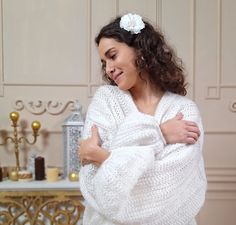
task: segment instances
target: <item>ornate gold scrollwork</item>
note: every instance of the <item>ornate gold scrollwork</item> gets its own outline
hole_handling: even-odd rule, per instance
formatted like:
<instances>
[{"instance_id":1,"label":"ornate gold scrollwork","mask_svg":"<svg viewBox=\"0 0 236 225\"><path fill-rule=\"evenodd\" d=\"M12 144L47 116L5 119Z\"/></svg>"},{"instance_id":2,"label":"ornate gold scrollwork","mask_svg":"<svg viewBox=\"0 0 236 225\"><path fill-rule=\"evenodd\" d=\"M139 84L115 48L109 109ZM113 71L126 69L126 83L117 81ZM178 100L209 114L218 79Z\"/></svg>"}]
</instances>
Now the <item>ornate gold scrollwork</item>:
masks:
<instances>
[{"instance_id":1,"label":"ornate gold scrollwork","mask_svg":"<svg viewBox=\"0 0 236 225\"><path fill-rule=\"evenodd\" d=\"M58 115L62 113L71 105L75 104L76 100L69 100L66 102L55 101L51 100L46 101L40 100L36 101L30 100L32 101L26 101L19 99L12 103L14 108L19 111L21 111L24 109L25 109L29 112L35 115L41 115L45 113L47 113L53 115Z\"/></svg>"},{"instance_id":2,"label":"ornate gold scrollwork","mask_svg":"<svg viewBox=\"0 0 236 225\"><path fill-rule=\"evenodd\" d=\"M0 198L0 225L48 225L46 224L55 225L68 225L72 224L75 225L77 224L84 209L84 207L81 203L82 198L80 192L68 191L60 191L40 192L34 191L36 192L5 192L1 193Z\"/></svg>"}]
</instances>

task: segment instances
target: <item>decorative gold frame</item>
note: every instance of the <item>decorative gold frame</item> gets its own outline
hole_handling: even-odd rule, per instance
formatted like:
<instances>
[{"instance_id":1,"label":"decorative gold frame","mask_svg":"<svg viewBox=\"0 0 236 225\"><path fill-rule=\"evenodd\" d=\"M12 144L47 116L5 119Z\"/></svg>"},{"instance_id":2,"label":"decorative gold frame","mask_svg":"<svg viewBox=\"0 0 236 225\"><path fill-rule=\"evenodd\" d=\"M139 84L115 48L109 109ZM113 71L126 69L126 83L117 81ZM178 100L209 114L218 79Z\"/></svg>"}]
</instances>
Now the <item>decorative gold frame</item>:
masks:
<instances>
[{"instance_id":1,"label":"decorative gold frame","mask_svg":"<svg viewBox=\"0 0 236 225\"><path fill-rule=\"evenodd\" d=\"M0 225L44 225L48 224L53 225L69 225L71 224L76 225L79 220L84 209L84 207L81 202L83 198L79 191L66 191L51 190L47 191L19 191L15 192L11 191L6 191L0 192Z\"/></svg>"}]
</instances>

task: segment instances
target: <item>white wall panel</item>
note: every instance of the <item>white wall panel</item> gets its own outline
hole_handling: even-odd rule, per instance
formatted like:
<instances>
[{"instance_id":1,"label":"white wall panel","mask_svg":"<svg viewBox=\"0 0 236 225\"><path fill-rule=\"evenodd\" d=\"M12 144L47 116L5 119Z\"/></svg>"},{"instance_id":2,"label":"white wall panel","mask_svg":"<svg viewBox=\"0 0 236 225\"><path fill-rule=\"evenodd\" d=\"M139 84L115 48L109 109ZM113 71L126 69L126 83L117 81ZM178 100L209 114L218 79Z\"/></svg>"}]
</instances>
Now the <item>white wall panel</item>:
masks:
<instances>
[{"instance_id":1,"label":"white wall panel","mask_svg":"<svg viewBox=\"0 0 236 225\"><path fill-rule=\"evenodd\" d=\"M234 225L236 220L235 207L236 209L236 200L234 199L221 199L219 200L208 200L205 205L200 216L200 224L205 225L223 225L225 224L230 225Z\"/></svg>"},{"instance_id":2,"label":"white wall panel","mask_svg":"<svg viewBox=\"0 0 236 225\"><path fill-rule=\"evenodd\" d=\"M193 97L193 83L192 83L194 74L193 67L194 61L193 55L194 45L193 41L194 29L193 25L194 19L194 15L195 5L193 0L191 1L182 0L178 1L166 0L162 2L162 28L165 35L168 41L173 48L176 52L177 56L181 58L184 66L186 70L187 78L188 82L192 84L188 87L190 97Z\"/></svg>"},{"instance_id":3,"label":"white wall panel","mask_svg":"<svg viewBox=\"0 0 236 225\"><path fill-rule=\"evenodd\" d=\"M90 19L90 25L91 23L90 32L90 61L91 75L89 81L92 84L99 84L102 82L101 67L101 62L98 54L97 47L94 40L102 26L103 26L108 23L109 23L112 18L115 18L117 11L117 4L116 0L103 0L101 5L100 1L93 0L91 4ZM94 90L95 89L93 89L92 94Z\"/></svg>"},{"instance_id":4,"label":"white wall panel","mask_svg":"<svg viewBox=\"0 0 236 225\"><path fill-rule=\"evenodd\" d=\"M72 84L82 84L87 82L87 59L86 55L88 43L87 28L88 23L87 12L87 5L88 1L84 0L76 1L53 0L49 1L45 0L33 1L24 0L20 1L10 0L3 0L3 42L4 64L5 83L10 84Z\"/></svg>"},{"instance_id":5,"label":"white wall panel","mask_svg":"<svg viewBox=\"0 0 236 225\"><path fill-rule=\"evenodd\" d=\"M222 84L227 85L234 85L234 91L236 88L236 72L234 72L234 76L232 75L232 71L236 71L236 46L235 42L236 38L236 18L235 14L236 10L236 4L232 4L232 1L228 0L224 0L223 2L222 0L222 27L221 31L222 47L222 75L223 73L222 80Z\"/></svg>"},{"instance_id":6,"label":"white wall panel","mask_svg":"<svg viewBox=\"0 0 236 225\"><path fill-rule=\"evenodd\" d=\"M2 41L2 33L3 35L2 30L2 16L0 16L0 35L1 33L0 38L0 97L2 97L4 95L3 90L3 56ZM0 0L0 6L2 9L2 3ZM1 11L0 14L1 15L2 15Z\"/></svg>"},{"instance_id":7,"label":"white wall panel","mask_svg":"<svg viewBox=\"0 0 236 225\"><path fill-rule=\"evenodd\" d=\"M130 1L124 0L118 0L118 4L119 8L118 12L120 15L131 12L132 13L136 13L140 14L145 18L149 19L152 23L156 23L157 17L156 11L157 9L157 1L159 0L149 0L144 3L144 1L142 0L128 0Z\"/></svg>"},{"instance_id":8,"label":"white wall panel","mask_svg":"<svg viewBox=\"0 0 236 225\"><path fill-rule=\"evenodd\" d=\"M235 1L225 0L211 1L196 0L196 5L195 52L195 81L196 99L202 115L206 133L205 138L204 153L208 175L208 180L209 184L207 198L206 202L199 217L200 224L215 225L222 225L226 223L231 225L235 224L236 198L236 174L235 170L236 162L235 144L236 134L235 126L236 122L236 115L234 111L235 93L235 78L234 74L235 66L235 49L236 45L234 39L236 33L236 29L229 29L235 26L236 16L234 12L236 5Z\"/></svg>"}]
</instances>

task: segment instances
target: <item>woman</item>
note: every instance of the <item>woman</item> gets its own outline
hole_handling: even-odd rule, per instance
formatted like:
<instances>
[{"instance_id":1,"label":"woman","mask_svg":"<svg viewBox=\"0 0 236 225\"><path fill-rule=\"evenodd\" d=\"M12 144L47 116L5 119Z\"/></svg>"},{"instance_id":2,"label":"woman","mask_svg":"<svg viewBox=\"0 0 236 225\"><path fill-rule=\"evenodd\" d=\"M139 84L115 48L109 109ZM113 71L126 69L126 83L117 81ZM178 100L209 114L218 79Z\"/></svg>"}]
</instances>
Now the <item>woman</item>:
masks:
<instances>
[{"instance_id":1,"label":"woman","mask_svg":"<svg viewBox=\"0 0 236 225\"><path fill-rule=\"evenodd\" d=\"M202 155L203 133L200 115L195 103L184 97L186 93L183 70L172 50L166 43L162 34L154 29L148 22L143 21L139 15L127 14L114 20L102 28L96 39L105 77L111 85L104 85L98 89L88 109L84 131L83 140L80 144L79 156L83 166L80 172L80 187L87 204L84 215L84 225L116 225L120 224L129 225L163 225L196 224L195 217L199 211L204 201L206 188L206 180Z\"/></svg>"}]
</instances>

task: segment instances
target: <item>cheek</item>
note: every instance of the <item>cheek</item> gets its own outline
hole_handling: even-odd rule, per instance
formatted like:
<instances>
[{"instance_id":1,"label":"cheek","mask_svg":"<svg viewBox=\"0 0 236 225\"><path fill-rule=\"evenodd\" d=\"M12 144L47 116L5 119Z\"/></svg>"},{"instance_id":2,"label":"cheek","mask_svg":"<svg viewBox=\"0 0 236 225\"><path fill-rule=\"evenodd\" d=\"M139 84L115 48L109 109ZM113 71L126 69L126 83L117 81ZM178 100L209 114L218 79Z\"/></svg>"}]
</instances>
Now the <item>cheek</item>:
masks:
<instances>
[{"instance_id":1,"label":"cheek","mask_svg":"<svg viewBox=\"0 0 236 225\"><path fill-rule=\"evenodd\" d=\"M138 78L137 80L137 74L132 72L130 73L126 76L125 80L124 80L128 88L130 88L134 86L137 82Z\"/></svg>"},{"instance_id":2,"label":"cheek","mask_svg":"<svg viewBox=\"0 0 236 225\"><path fill-rule=\"evenodd\" d=\"M135 82L136 84L136 82L138 79L138 74L137 73L133 73L132 78L131 78L134 84Z\"/></svg>"}]
</instances>

